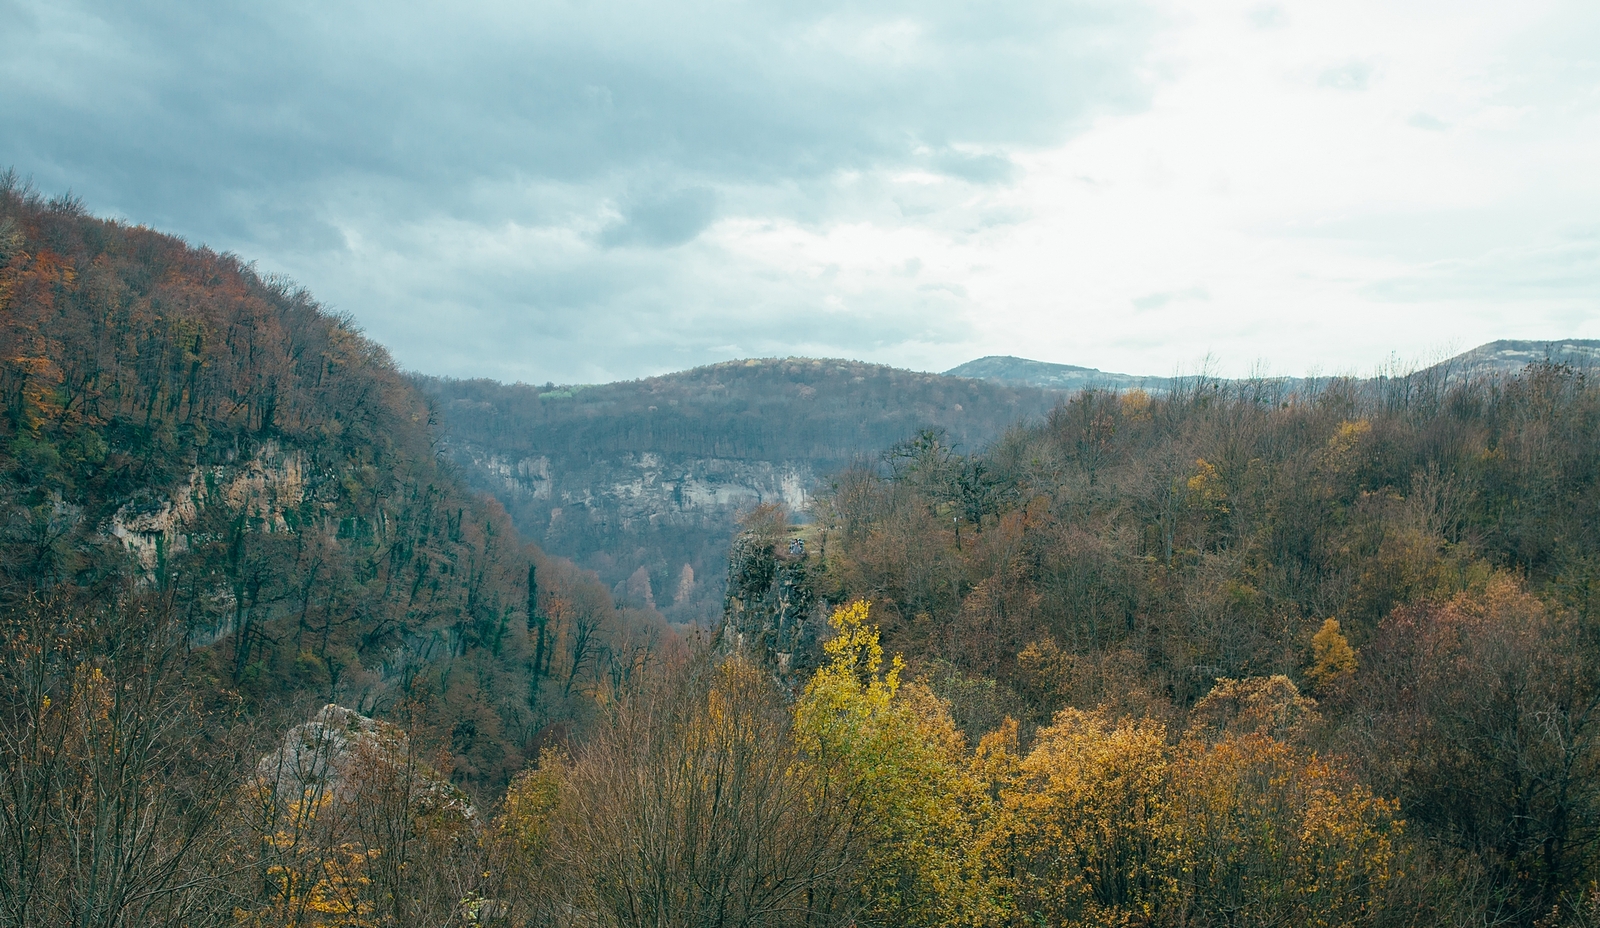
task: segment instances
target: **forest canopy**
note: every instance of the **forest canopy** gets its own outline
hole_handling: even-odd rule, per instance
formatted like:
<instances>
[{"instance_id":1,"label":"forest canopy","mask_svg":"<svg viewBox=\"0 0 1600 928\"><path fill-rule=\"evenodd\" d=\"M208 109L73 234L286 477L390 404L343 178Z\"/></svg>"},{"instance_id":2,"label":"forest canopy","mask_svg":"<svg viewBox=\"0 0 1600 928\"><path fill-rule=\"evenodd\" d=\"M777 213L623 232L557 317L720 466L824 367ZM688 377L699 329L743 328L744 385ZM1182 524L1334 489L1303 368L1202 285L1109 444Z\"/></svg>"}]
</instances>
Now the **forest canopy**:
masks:
<instances>
[{"instance_id":1,"label":"forest canopy","mask_svg":"<svg viewBox=\"0 0 1600 928\"><path fill-rule=\"evenodd\" d=\"M1041 426L1017 429L981 455L959 455L932 431L892 448L882 466L843 473L816 512L827 554L806 573L819 601L871 600L886 649L901 653L973 742L1016 721L1022 744L1061 737L1062 727L1150 738L1151 750L1265 734L1308 753L1354 790L1341 808L1367 808L1406 827L1381 826L1385 846L1405 858L1375 909L1360 915L1295 916L1292 923L1400 920L1396 905L1424 924L1559 922L1592 901L1600 853L1600 565L1600 390L1585 371L1546 361L1515 375L1450 382L1426 376L1331 383L1308 393L1280 383L1196 383L1164 395L1083 391L1060 405Z\"/></svg>"}]
</instances>

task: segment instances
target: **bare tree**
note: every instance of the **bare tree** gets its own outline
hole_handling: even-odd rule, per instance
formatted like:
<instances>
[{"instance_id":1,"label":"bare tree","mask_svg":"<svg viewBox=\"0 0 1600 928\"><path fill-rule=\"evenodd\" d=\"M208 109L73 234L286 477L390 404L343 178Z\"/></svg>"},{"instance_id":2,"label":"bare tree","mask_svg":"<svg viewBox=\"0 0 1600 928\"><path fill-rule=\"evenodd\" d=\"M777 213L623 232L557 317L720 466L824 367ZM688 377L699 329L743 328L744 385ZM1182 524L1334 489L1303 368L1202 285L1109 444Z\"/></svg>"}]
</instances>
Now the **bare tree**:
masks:
<instances>
[{"instance_id":1,"label":"bare tree","mask_svg":"<svg viewBox=\"0 0 1600 928\"><path fill-rule=\"evenodd\" d=\"M736 657L716 667L702 661L676 681L622 705L566 774L564 807L556 825L555 854L560 858L570 914L607 926L695 926L701 928L843 924L843 875L848 862L846 821L807 780L789 737L790 715L766 673Z\"/></svg>"},{"instance_id":2,"label":"bare tree","mask_svg":"<svg viewBox=\"0 0 1600 928\"><path fill-rule=\"evenodd\" d=\"M141 598L117 608L86 608L34 598L0 620L0 894L0 926L36 926L208 925L227 922L234 865L222 826L234 770L226 746L215 741L179 677L184 644L181 627L164 601Z\"/></svg>"}]
</instances>

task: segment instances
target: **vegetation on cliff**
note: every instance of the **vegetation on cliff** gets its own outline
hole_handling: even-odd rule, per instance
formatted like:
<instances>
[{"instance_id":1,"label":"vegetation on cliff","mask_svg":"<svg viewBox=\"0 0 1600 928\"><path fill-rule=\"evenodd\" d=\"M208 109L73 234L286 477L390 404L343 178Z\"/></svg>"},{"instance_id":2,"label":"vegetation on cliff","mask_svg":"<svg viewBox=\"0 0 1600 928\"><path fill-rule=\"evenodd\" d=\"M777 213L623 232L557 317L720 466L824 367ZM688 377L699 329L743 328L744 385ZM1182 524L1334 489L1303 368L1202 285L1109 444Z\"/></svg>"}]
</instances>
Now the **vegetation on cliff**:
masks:
<instances>
[{"instance_id":1,"label":"vegetation on cliff","mask_svg":"<svg viewBox=\"0 0 1600 928\"><path fill-rule=\"evenodd\" d=\"M217 888L201 876L265 865L257 855L217 850L231 795L277 729L332 701L406 718L440 774L491 800L541 746L591 715L671 641L658 617L616 609L606 588L519 539L500 507L468 491L437 454L429 404L374 342L285 282L263 278L242 262L149 230L92 218L71 198L45 201L10 174L0 177L0 665L4 773L0 787L0 924L149 924L206 902L193 894Z\"/></svg>"},{"instance_id":2,"label":"vegetation on cliff","mask_svg":"<svg viewBox=\"0 0 1600 928\"><path fill-rule=\"evenodd\" d=\"M596 571L626 601L656 605L677 621L713 623L721 605L724 564L737 513L756 504L778 502L796 508L833 473L925 427L937 427L969 450L984 447L1017 421L1041 418L1056 401L1048 391L927 374L852 361L792 358L733 361L638 381L581 387L507 385L485 380L417 379L420 387L437 400L445 437L463 473L474 485L496 496L528 537Z\"/></svg>"}]
</instances>

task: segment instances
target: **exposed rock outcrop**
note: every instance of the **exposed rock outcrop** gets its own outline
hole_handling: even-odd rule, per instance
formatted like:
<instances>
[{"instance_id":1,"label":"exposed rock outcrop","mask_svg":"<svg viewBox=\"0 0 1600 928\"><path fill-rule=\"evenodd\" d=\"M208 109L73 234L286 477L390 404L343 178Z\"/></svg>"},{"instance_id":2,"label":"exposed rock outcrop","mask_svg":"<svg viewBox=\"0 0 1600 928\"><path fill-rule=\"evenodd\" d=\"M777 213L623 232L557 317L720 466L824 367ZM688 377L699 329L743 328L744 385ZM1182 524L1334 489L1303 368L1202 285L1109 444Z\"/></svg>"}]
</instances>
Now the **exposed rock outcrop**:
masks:
<instances>
[{"instance_id":1,"label":"exposed rock outcrop","mask_svg":"<svg viewBox=\"0 0 1600 928\"><path fill-rule=\"evenodd\" d=\"M816 595L811 571L817 567L802 544L791 544L789 538L773 539L748 531L737 536L731 551L722 630L722 647L742 653L769 669L780 682L794 688L802 685L820 664L822 635L827 626L827 603Z\"/></svg>"},{"instance_id":2,"label":"exposed rock outcrop","mask_svg":"<svg viewBox=\"0 0 1600 928\"><path fill-rule=\"evenodd\" d=\"M266 533L289 531L288 514L303 501L306 487L304 457L299 451L285 453L275 442L267 442L249 461L238 465L197 466L191 470L185 482L174 487L166 497L147 496L127 502L118 509L106 530L126 547L148 579L153 577L167 559L189 549L188 527L193 524L204 507L223 504L246 519L252 528Z\"/></svg>"},{"instance_id":3,"label":"exposed rock outcrop","mask_svg":"<svg viewBox=\"0 0 1600 928\"><path fill-rule=\"evenodd\" d=\"M375 782L401 786L417 811L446 814L470 822L478 821L478 812L464 794L416 756L405 733L395 726L334 704L325 705L312 720L290 728L279 748L258 761L255 784L282 804L327 796L338 802L360 801L362 792L371 788Z\"/></svg>"},{"instance_id":4,"label":"exposed rock outcrop","mask_svg":"<svg viewBox=\"0 0 1600 928\"><path fill-rule=\"evenodd\" d=\"M522 528L550 550L561 551L593 565L630 605L672 606L686 619L699 611L703 620L715 618L722 561L740 513L766 503L803 513L820 481L815 465L807 461L760 461L682 456L647 452L609 455L586 461L554 461L543 455L512 460L468 446L456 449L470 477L507 504ZM711 585L692 582L696 575L711 579ZM686 568L692 581L686 586L681 579ZM653 596L639 595L651 588Z\"/></svg>"}]
</instances>

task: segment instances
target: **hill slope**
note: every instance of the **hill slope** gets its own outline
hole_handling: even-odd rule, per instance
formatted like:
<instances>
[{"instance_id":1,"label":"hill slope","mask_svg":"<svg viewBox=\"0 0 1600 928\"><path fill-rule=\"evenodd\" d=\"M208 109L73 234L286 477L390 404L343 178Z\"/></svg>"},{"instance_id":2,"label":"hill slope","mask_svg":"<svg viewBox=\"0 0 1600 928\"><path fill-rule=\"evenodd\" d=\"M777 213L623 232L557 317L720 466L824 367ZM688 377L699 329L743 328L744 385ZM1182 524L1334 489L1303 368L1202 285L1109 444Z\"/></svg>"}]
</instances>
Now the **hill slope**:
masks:
<instances>
[{"instance_id":1,"label":"hill slope","mask_svg":"<svg viewBox=\"0 0 1600 928\"><path fill-rule=\"evenodd\" d=\"M471 492L436 458L427 400L399 373L385 351L299 290L261 277L239 261L139 227L94 219L72 200L43 201L8 175L0 178L0 609L9 620L42 601L66 615L129 614L139 601L176 614L195 656L190 672L211 697L240 696L246 706L277 707L333 701L381 711L404 699L426 703L429 722L448 735L458 777L475 783L502 780L520 766L543 724L581 714L585 690L602 685L608 643L649 625L646 617L617 615L604 591L517 538L500 506ZM575 654L562 622L545 622L549 598L561 600L560 619L590 624ZM553 674L560 699L541 696ZM528 590L534 572L544 589ZM532 660L539 647L556 655Z\"/></svg>"},{"instance_id":2,"label":"hill slope","mask_svg":"<svg viewBox=\"0 0 1600 928\"><path fill-rule=\"evenodd\" d=\"M970 378L1017 386L1026 386L1072 392L1088 388L1130 389L1137 388L1153 391L1169 389L1171 378L1121 374L1072 365L1044 362L1009 356L986 356L963 364L944 372L946 376Z\"/></svg>"},{"instance_id":3,"label":"hill slope","mask_svg":"<svg viewBox=\"0 0 1600 928\"><path fill-rule=\"evenodd\" d=\"M1043 415L1055 403L1054 394L1034 388L1019 388L848 361L791 358L728 362L641 381L561 389L421 377L418 385L436 399L453 452L474 485L496 494L521 528L548 548L595 568L623 599L658 605L679 619L720 615L725 561L737 511L768 501L799 509L828 476L858 457L872 457L923 428L943 428L949 442L975 451L993 441L1013 424Z\"/></svg>"},{"instance_id":4,"label":"hill slope","mask_svg":"<svg viewBox=\"0 0 1600 928\"><path fill-rule=\"evenodd\" d=\"M1448 374L1453 379L1467 379L1488 375L1517 374L1529 365L1547 361L1568 365L1580 370L1588 370L1600 365L1600 340L1563 339L1548 341L1526 340L1499 340L1482 345L1433 366L1429 370Z\"/></svg>"}]
</instances>

